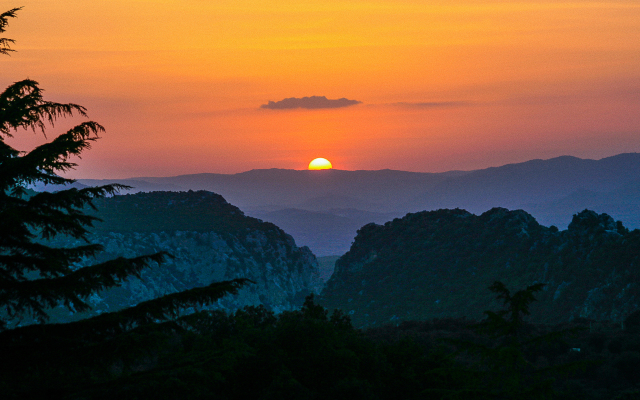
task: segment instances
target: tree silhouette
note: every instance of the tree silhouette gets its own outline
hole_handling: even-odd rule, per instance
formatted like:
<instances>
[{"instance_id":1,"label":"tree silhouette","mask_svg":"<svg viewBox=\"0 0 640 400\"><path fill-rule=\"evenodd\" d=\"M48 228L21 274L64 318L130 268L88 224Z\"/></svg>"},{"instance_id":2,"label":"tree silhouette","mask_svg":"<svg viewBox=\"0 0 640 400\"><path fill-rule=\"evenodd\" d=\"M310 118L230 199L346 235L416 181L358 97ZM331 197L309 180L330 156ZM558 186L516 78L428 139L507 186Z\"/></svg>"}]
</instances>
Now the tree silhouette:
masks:
<instances>
[{"instance_id":1,"label":"tree silhouette","mask_svg":"<svg viewBox=\"0 0 640 400\"><path fill-rule=\"evenodd\" d=\"M15 8L1 14L0 15L0 32L4 32L5 28L8 23L8 18L12 18L16 16L16 13L22 8ZM10 49L10 45L14 43L14 40L6 38L0 38L0 54L10 54L8 53L15 50Z\"/></svg>"},{"instance_id":2,"label":"tree silhouette","mask_svg":"<svg viewBox=\"0 0 640 400\"><path fill-rule=\"evenodd\" d=\"M58 175L77 166L70 159L88 149L104 129L100 124L92 121L83 122L52 140L28 152L17 150L5 142L17 131L29 129L44 134L47 127L51 127L61 118L75 115L86 116L86 109L76 104L62 104L44 100L41 89L36 81L27 79L12 84L0 94L0 330L6 329L28 316L39 322L47 322L47 309L61 305L78 312L90 309L87 299L92 294L119 284L131 276L139 277L141 270L154 262L160 263L171 255L163 252L131 258L120 258L89 266L81 265L103 249L101 245L88 243L87 231L98 218L85 213L86 206L94 208L93 200L114 194L125 186L115 184L79 189L72 188L51 193L37 193L28 190L28 186L35 183L66 185L75 181ZM247 281L239 278L233 281L219 282L206 288L199 288L176 295L147 302L136 310L121 313L114 321L121 328L131 324L149 322L175 315L178 308L200 303L208 304L229 293L233 293ZM46 240L65 235L84 240L86 244L74 247L58 248L47 245ZM4 32L10 18L16 17L19 7L0 14L0 33ZM0 42L0 53L7 55L14 40L2 38Z\"/></svg>"},{"instance_id":3,"label":"tree silhouette","mask_svg":"<svg viewBox=\"0 0 640 400\"><path fill-rule=\"evenodd\" d=\"M546 284L540 283L534 284L514 293L510 292L502 282L496 281L489 288L503 304L503 308L498 311L484 311L487 318L474 326L484 340L469 341L465 340L448 340L459 348L461 352L471 356L471 367L455 367L447 371L452 376L457 376L463 383L457 388L446 391L448 398L481 399L544 399L551 398L556 394L553 385L555 377L562 374L568 374L587 365L580 362L561 363L553 366L537 366L532 358L539 354L542 346L558 343L568 334L578 332L574 329L564 330L552 330L542 333L536 332L525 320L525 316L530 315L529 306L536 300L535 294L543 289Z\"/></svg>"},{"instance_id":4,"label":"tree silhouette","mask_svg":"<svg viewBox=\"0 0 640 400\"><path fill-rule=\"evenodd\" d=\"M524 326L524 317L530 314L528 306L536 300L534 294L544 288L545 283L537 283L517 292L512 295L502 282L496 280L488 289L496 294L496 299L502 301L505 308L497 312L489 311L484 312L487 318L484 322L483 327L494 335L512 340L517 340L522 333Z\"/></svg>"}]
</instances>

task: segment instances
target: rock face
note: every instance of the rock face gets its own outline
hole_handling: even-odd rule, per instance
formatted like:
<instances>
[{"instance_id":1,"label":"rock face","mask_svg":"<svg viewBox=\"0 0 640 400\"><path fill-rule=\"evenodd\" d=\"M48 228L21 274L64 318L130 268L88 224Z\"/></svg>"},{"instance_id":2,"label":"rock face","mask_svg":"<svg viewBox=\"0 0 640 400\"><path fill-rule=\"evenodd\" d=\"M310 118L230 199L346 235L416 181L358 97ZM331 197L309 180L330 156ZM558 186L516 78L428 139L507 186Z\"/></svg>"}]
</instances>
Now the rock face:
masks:
<instances>
[{"instance_id":1,"label":"rock face","mask_svg":"<svg viewBox=\"0 0 640 400\"><path fill-rule=\"evenodd\" d=\"M142 279L131 278L121 286L93 296L91 302L94 308L90 315L116 310L171 293L206 285L212 282L237 278L248 278L256 283L247 285L235 296L228 296L220 300L215 308L234 310L243 306L264 304L268 308L278 312L300 306L308 293L319 293L323 283L319 275L317 260L308 248L296 246L293 238L274 225L246 216L237 208L229 204L219 195L205 191L193 192L156 192L119 196L99 201L97 214L102 220L88 239L93 243L102 244L105 248L96 261L109 260L120 256L131 257L166 250L176 258L143 270ZM70 315L61 308L54 310L54 322L87 317L87 313ZM67 239L59 239L60 245L78 245L82 243ZM86 259L85 265L95 261Z\"/></svg>"},{"instance_id":2,"label":"rock face","mask_svg":"<svg viewBox=\"0 0 640 400\"><path fill-rule=\"evenodd\" d=\"M350 250L337 261L334 273L322 293L321 303L330 308L340 308L350 314L355 324L361 326L374 326L408 320L453 317L482 318L484 310L493 310L500 306L487 289L496 279L502 281L513 292L542 281L546 285L531 308L533 321L553 323L579 318L621 320L640 306L640 230L630 231L607 215L586 210L574 216L572 222L565 231L539 225L532 216L521 210L512 211L502 208L495 208L477 216L461 209L414 213L381 225L370 224L361 228Z\"/></svg>"}]
</instances>

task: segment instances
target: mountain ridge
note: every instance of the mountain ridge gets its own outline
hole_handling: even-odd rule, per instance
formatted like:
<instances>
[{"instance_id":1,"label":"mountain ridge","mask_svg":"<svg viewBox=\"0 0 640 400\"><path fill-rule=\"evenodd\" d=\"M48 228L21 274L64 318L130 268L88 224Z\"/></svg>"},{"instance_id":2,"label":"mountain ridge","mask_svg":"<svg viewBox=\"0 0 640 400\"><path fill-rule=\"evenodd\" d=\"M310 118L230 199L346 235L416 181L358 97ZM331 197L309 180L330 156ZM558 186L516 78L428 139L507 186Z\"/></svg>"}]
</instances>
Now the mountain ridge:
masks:
<instances>
[{"instance_id":1,"label":"mountain ridge","mask_svg":"<svg viewBox=\"0 0 640 400\"><path fill-rule=\"evenodd\" d=\"M96 210L89 210L88 214L102 219L94 223L87 238L89 242L102 245L104 249L96 258L84 258L81 265L90 264L123 256L130 257L164 251L174 256L161 265L152 265L141 272L139 279L127 279L121 286L92 295L90 301L93 311L69 315L66 309L57 306L51 313L53 322L66 322L128 307L151 299L229 279L246 278L253 282L240 289L237 295L227 296L208 308L234 311L248 305L263 305L276 312L298 308L307 294L319 292L323 284L316 258L307 247L297 245L292 237L273 224L249 217L218 194L203 191L191 192L159 192L119 195L95 201ZM56 247L66 248L85 244L83 240L59 235L48 243Z\"/></svg>"},{"instance_id":2,"label":"mountain ridge","mask_svg":"<svg viewBox=\"0 0 640 400\"><path fill-rule=\"evenodd\" d=\"M402 171L388 169L347 171L338 169L317 171L280 169L256 169L235 174L202 173L165 177L95 180L78 180L77 184L96 185L115 182L139 187L128 192L163 190L206 190L220 194L247 214L256 216L277 224L282 221L264 214L284 209L299 209L310 213L299 212L297 222L289 222L288 231L303 232L309 240L296 237L300 245L308 245L317 256L338 255L348 251L351 240L355 235L360 219L351 219L352 228L349 235L338 229L334 232L322 233L343 237L340 245L323 246L319 237L312 238L314 212L333 214L332 209L345 208L398 217L407 213L444 208L462 208L475 213L481 213L495 207L524 210L532 214L540 223L564 228L569 224L574 213L585 208L607 213L623 221L631 228L640 227L640 210L632 205L640 203L640 191L632 190L635 183L640 184L640 153L624 153L597 160L566 156L555 157L547 160L539 159L476 170L433 173ZM582 189L596 193L590 197L573 195ZM572 201L572 195L576 202L570 209L564 204Z\"/></svg>"},{"instance_id":3,"label":"mountain ridge","mask_svg":"<svg viewBox=\"0 0 640 400\"><path fill-rule=\"evenodd\" d=\"M412 213L381 225L369 224L360 229L349 251L336 261L334 273L321 293L321 303L329 308L338 308L347 312L357 326L377 326L404 321L438 318L480 318L484 310L495 308L494 299L483 290L497 280L512 288L522 288L538 283L546 284L531 310L530 320L541 323L562 323L578 318L620 321L640 307L640 252L640 230L630 231L608 215L585 210L576 214L566 230L542 226L526 211L494 208L479 215L460 209L445 209Z\"/></svg>"}]
</instances>

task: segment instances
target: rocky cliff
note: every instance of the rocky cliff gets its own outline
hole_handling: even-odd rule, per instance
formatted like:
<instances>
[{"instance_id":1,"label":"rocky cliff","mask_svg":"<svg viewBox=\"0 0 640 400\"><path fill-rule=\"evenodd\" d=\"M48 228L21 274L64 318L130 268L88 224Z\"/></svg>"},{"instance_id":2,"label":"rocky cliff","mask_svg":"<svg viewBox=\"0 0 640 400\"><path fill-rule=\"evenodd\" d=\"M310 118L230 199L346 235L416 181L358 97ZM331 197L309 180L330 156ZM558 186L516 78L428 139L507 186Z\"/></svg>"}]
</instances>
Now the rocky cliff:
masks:
<instances>
[{"instance_id":1,"label":"rocky cliff","mask_svg":"<svg viewBox=\"0 0 640 400\"><path fill-rule=\"evenodd\" d=\"M360 229L350 251L337 260L335 271L322 293L322 302L326 307L344 309L358 326L373 326L407 320L453 317L481 318L484 310L495 309L497 305L487 287L496 280L502 281L514 292L534 283L543 282L546 286L531 309L533 321L553 323L579 318L621 320L640 306L640 230L630 231L607 215L586 210L575 215L567 230L541 226L532 216L521 210L511 211L501 208L495 208L477 216L461 209L414 213L381 225L369 224Z\"/></svg>"},{"instance_id":2,"label":"rocky cliff","mask_svg":"<svg viewBox=\"0 0 640 400\"><path fill-rule=\"evenodd\" d=\"M88 240L103 245L105 249L96 260L84 260L84 265L121 256L132 257L164 250L176 257L161 265L155 265L143 271L141 279L131 278L121 286L93 296L91 302L94 308L92 314L116 310L167 294L209 284L214 281L238 278L248 278L255 282L242 288L237 296L226 296L218 302L217 308L232 310L248 305L263 305L277 312L298 307L308 293L318 293L322 286L316 258L307 247L297 247L292 237L274 225L245 215L236 207L229 204L219 195L205 191L191 192L157 192L118 196L98 201L95 214L104 221L96 224ZM54 321L63 321L89 316L85 314L70 315L61 308L53 311ZM83 243L60 237L57 242L60 246L79 245Z\"/></svg>"}]
</instances>

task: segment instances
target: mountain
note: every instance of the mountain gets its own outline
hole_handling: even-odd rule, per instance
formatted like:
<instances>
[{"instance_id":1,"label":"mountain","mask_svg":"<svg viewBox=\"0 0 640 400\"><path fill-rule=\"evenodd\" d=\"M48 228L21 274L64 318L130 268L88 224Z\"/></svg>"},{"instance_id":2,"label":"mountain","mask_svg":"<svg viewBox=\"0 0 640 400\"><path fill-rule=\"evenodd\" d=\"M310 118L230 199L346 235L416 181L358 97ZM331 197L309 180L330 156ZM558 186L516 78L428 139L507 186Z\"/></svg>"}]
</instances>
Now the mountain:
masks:
<instances>
[{"instance_id":1,"label":"mountain","mask_svg":"<svg viewBox=\"0 0 640 400\"><path fill-rule=\"evenodd\" d=\"M79 183L92 186L115 182L135 186L131 192L150 190L205 190L221 194L231 203L244 210L267 209L274 206L278 209L299 208L314 211L323 211L333 208L358 208L366 211L381 212L397 211L396 202L399 194L408 198L420 195L423 191L448 178L464 174L464 172L422 173L389 170L367 171L321 170L320 171L273 169L263 169L234 174L220 174L208 173L155 178L145 177L109 180L91 180L79 179Z\"/></svg>"},{"instance_id":2,"label":"mountain","mask_svg":"<svg viewBox=\"0 0 640 400\"><path fill-rule=\"evenodd\" d=\"M537 205L544 205L546 209L554 210L551 206L557 201L570 196L579 191L589 191L600 194L608 194L609 202L616 203L628 201L617 196L617 191L634 182L640 182L640 153L618 155L598 160L588 160L565 156L547 160L537 160L474 171L459 177L441 182L407 203L405 207L423 210L460 207L473 212L483 212L496 206L514 209L521 208L526 210L535 209ZM570 216L580 209L574 207L569 214L563 214L566 219L562 225L566 226L570 220ZM640 199L635 192L635 200Z\"/></svg>"},{"instance_id":3,"label":"mountain","mask_svg":"<svg viewBox=\"0 0 640 400\"><path fill-rule=\"evenodd\" d=\"M510 211L503 208L494 208L480 215L459 209L414 213L381 225L369 224L360 229L350 250L335 263L335 271L322 292L321 303L330 309L339 308L347 312L357 326L376 326L408 320L424 320L434 318L464 317L480 319L483 311L498 307L486 289L495 281L501 281L514 291L542 281L546 285L531 309L531 321L546 323L565 322L579 317L600 320L621 321L640 306L640 230L630 231L607 215L585 210L575 215L566 230L542 226L529 214L521 210Z\"/></svg>"},{"instance_id":4,"label":"mountain","mask_svg":"<svg viewBox=\"0 0 640 400\"><path fill-rule=\"evenodd\" d=\"M238 208L226 202L222 196L204 191L192 192L158 192L121 195L96 201L97 210L92 213L104 221L96 223L88 241L103 245L105 249L96 260L84 260L91 263L123 256L131 257L165 250L176 257L161 265L145 269L140 279L129 279L120 287L94 295L90 300L93 307L91 314L82 313L70 316L61 308L53 310L53 321L66 321L131 306L146 300L218 281L239 278L249 278L255 283L244 286L236 296L228 296L220 300L215 308L234 310L244 306L264 304L269 310L282 311L299 307L307 294L319 292L323 283L320 277L316 258L307 247L297 247L292 237L276 226L244 215ZM82 244L78 241L66 237L54 239L54 243L60 246Z\"/></svg>"},{"instance_id":5,"label":"mountain","mask_svg":"<svg viewBox=\"0 0 640 400\"><path fill-rule=\"evenodd\" d=\"M587 209L593 210L602 213L608 213L625 222L627 226L635 228L640 227L640 180L635 180L621 186L613 190L606 192L598 192L581 188L576 190L570 194L557 200L528 206L528 210L539 218L549 224L555 224L560 226L563 224L565 216L576 210Z\"/></svg>"},{"instance_id":6,"label":"mountain","mask_svg":"<svg viewBox=\"0 0 640 400\"><path fill-rule=\"evenodd\" d=\"M269 212L255 211L250 214L255 217L273 223L295 237L297 242L314 249L314 254L320 256L341 255L348 251L357 230L364 225L372 222L383 223L400 215L392 213L380 213L370 212L353 209L331 209L323 212L298 209L283 209Z\"/></svg>"},{"instance_id":7,"label":"mountain","mask_svg":"<svg viewBox=\"0 0 640 400\"><path fill-rule=\"evenodd\" d=\"M640 226L640 153L629 153L596 160L583 159L567 156L544 160L536 160L473 171L453 171L442 173L421 173L389 170L369 171L348 171L338 170L304 171L276 169L256 170L235 174L212 174L208 173L167 177L144 177L110 180L78 180L79 184L94 185L116 182L135 186L129 193L140 191L153 191L208 190L222 195L249 215L286 226L300 244L309 246L315 254L323 256L344 253L349 247L359 227L370 222L382 223L380 219L398 217L410 212L448 208L463 208L474 213L481 213L495 207L524 210L530 213L542 224L566 228L575 212L587 208L624 220L631 229ZM344 209L370 213L367 217L339 214Z\"/></svg>"}]
</instances>

